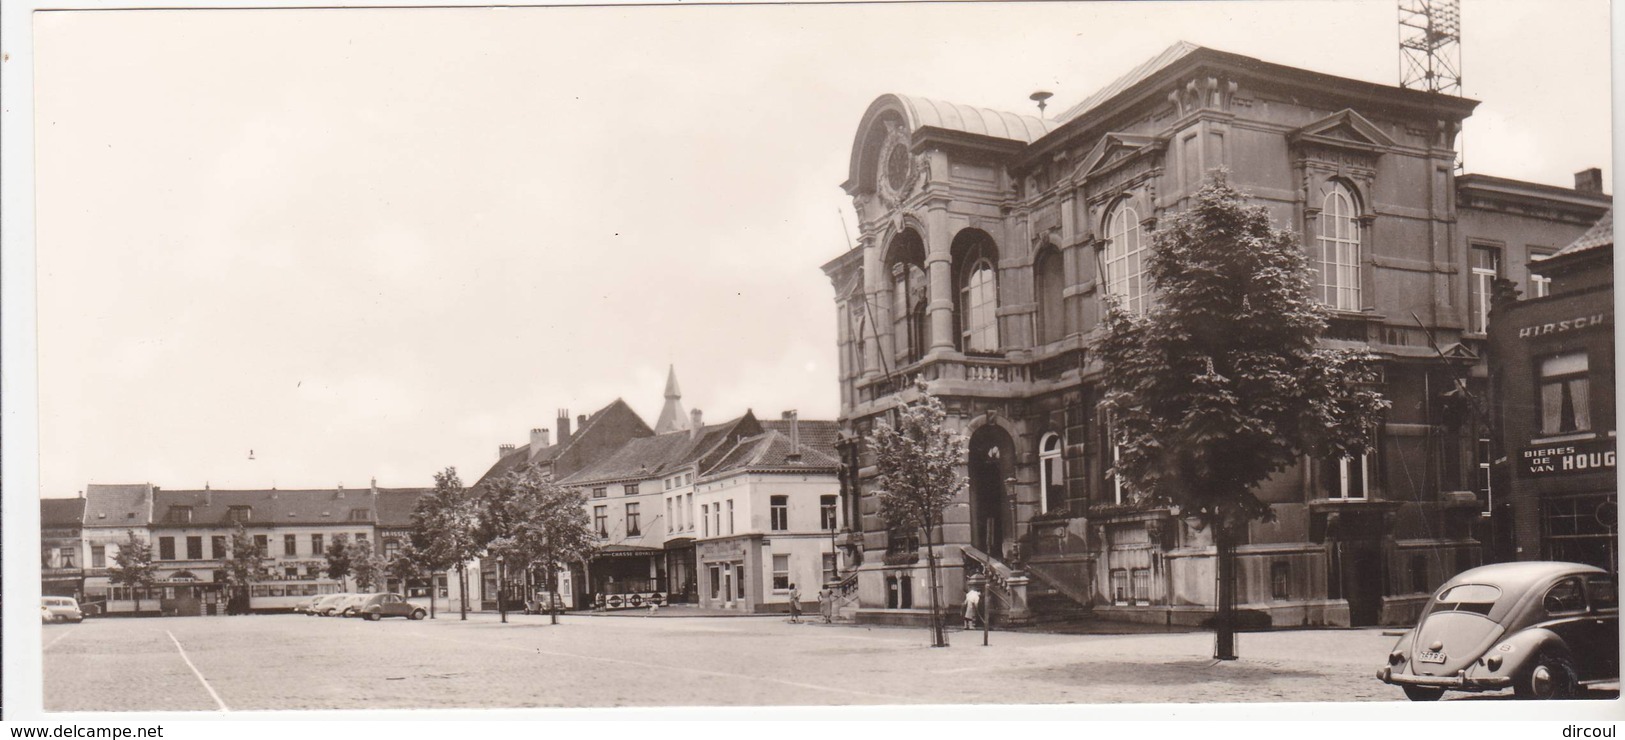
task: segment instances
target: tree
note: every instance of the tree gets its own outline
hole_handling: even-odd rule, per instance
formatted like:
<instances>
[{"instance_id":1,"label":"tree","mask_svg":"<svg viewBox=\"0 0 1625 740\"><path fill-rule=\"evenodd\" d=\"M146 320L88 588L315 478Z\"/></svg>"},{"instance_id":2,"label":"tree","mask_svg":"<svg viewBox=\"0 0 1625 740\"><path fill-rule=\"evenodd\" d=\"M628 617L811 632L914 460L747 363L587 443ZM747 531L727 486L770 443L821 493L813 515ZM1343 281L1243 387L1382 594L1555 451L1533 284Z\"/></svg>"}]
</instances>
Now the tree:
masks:
<instances>
[{"instance_id":1,"label":"tree","mask_svg":"<svg viewBox=\"0 0 1625 740\"><path fill-rule=\"evenodd\" d=\"M453 466L435 474L435 488L419 499L414 507L412 541L414 548L422 556L425 567L433 574L454 568L458 571L461 619L467 620L467 590L466 564L479 554L479 545L473 536L477 519L476 511Z\"/></svg>"},{"instance_id":2,"label":"tree","mask_svg":"<svg viewBox=\"0 0 1625 740\"><path fill-rule=\"evenodd\" d=\"M402 585L402 596L407 595L410 583L426 579L430 580L429 593L431 618L435 611L435 585L433 581L433 572L425 564L423 553L416 548L412 542L408 541L399 548L394 557L387 562L385 569L388 576L399 580Z\"/></svg>"},{"instance_id":3,"label":"tree","mask_svg":"<svg viewBox=\"0 0 1625 740\"><path fill-rule=\"evenodd\" d=\"M512 470L491 485L491 499L502 507L495 520L503 523L504 531L494 537L488 548L505 568L516 567L527 573L541 569L548 584L550 622L557 625L556 597L559 564L586 561L597 548L597 537L586 511L587 497L580 491L555 484L549 475L532 465Z\"/></svg>"},{"instance_id":4,"label":"tree","mask_svg":"<svg viewBox=\"0 0 1625 740\"><path fill-rule=\"evenodd\" d=\"M325 570L326 575L332 579L341 581L341 587L344 591L348 592L348 579L353 572L352 552L347 534L340 533L335 535L327 547L324 553L327 563Z\"/></svg>"},{"instance_id":5,"label":"tree","mask_svg":"<svg viewBox=\"0 0 1625 740\"><path fill-rule=\"evenodd\" d=\"M151 547L145 540L137 537L133 530L127 530L126 538L116 543L117 547L113 565L108 569L112 584L130 589L135 600L135 613L139 614L141 607L141 595L144 590L149 588L156 582L156 568L153 562Z\"/></svg>"},{"instance_id":6,"label":"tree","mask_svg":"<svg viewBox=\"0 0 1625 740\"><path fill-rule=\"evenodd\" d=\"M349 550L348 554L350 570L360 591L369 592L381 586L385 576L386 565L369 540L359 539L349 542Z\"/></svg>"},{"instance_id":7,"label":"tree","mask_svg":"<svg viewBox=\"0 0 1625 740\"><path fill-rule=\"evenodd\" d=\"M1099 346L1107 391L1100 406L1110 420L1112 440L1120 446L1114 471L1144 500L1167 502L1213 534L1218 572L1216 657L1234 659L1234 536L1251 520L1272 518L1271 506L1254 495L1259 484L1308 456L1364 455L1387 403L1375 389L1374 357L1363 352L1319 348L1319 339L1327 325L1327 311L1312 296L1313 274L1292 232L1273 227L1265 207L1250 205L1219 170L1195 196L1193 206L1155 232L1147 269L1156 305L1142 317L1111 300L1107 335Z\"/></svg>"},{"instance_id":8,"label":"tree","mask_svg":"<svg viewBox=\"0 0 1625 740\"><path fill-rule=\"evenodd\" d=\"M222 562L227 585L231 592L228 602L228 611L235 613L245 613L249 611L251 585L261 579L263 572L265 553L252 536L248 534L243 524L239 522L230 536L228 551Z\"/></svg>"},{"instance_id":9,"label":"tree","mask_svg":"<svg viewBox=\"0 0 1625 740\"><path fill-rule=\"evenodd\" d=\"M526 549L534 545L514 540L529 507L527 497L535 482L531 479L540 475L534 466L527 465L510 471L497 479L477 488L473 498L477 514L477 523L473 535L482 552L497 560L497 602L500 620L507 623L508 570L510 565L522 567L531 555ZM506 559L511 556L519 558L511 562Z\"/></svg>"},{"instance_id":10,"label":"tree","mask_svg":"<svg viewBox=\"0 0 1625 740\"><path fill-rule=\"evenodd\" d=\"M894 528L919 528L926 542L931 595L931 627L934 647L947 647L939 606L939 585L934 536L944 509L968 483L962 467L966 459L967 438L945 427L946 412L940 399L930 394L926 382L921 378L915 382L916 400L904 403L897 411L896 421L882 419L869 436L879 477L879 497L881 513Z\"/></svg>"}]
</instances>

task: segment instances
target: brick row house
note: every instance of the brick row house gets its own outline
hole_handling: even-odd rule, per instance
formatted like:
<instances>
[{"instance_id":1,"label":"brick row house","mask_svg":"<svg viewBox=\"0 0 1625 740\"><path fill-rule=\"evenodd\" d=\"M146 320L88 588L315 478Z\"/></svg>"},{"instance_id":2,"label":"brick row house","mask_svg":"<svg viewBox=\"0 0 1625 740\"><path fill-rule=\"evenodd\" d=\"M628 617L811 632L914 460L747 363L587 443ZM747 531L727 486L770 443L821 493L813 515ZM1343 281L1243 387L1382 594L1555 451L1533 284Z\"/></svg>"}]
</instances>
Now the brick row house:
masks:
<instances>
[{"instance_id":1,"label":"brick row house","mask_svg":"<svg viewBox=\"0 0 1625 740\"><path fill-rule=\"evenodd\" d=\"M1525 287L1521 301L1504 290L1490 317L1490 361L1494 424L1499 433L1491 477L1497 510L1511 514L1500 518L1512 523L1496 537L1500 560L1559 560L1586 563L1617 572L1619 559L1613 267L1613 219L1611 210L1587 232L1564 247L1526 266L1546 284Z\"/></svg>"},{"instance_id":2,"label":"brick row house","mask_svg":"<svg viewBox=\"0 0 1625 740\"><path fill-rule=\"evenodd\" d=\"M1229 181L1298 235L1315 271L1315 296L1333 312L1325 346L1368 349L1380 358L1383 392L1394 402L1371 455L1357 459L1304 459L1261 487L1277 517L1251 526L1239 550L1238 599L1251 618L1276 625L1353 625L1408 622L1441 580L1484 559L1485 505L1478 476L1485 422L1465 398L1484 394L1484 323L1488 294L1475 280L1475 259L1514 222L1523 230L1504 250L1568 243L1608 206L1603 193L1456 174L1456 138L1476 101L1326 75L1180 42L1052 119L893 94L877 97L859 121L845 184L861 222L859 244L822 267L835 288L844 464L843 517L854 524L838 540L854 571L860 620L917 620L928 602L923 556L912 533L886 531L873 491L875 471L861 440L923 377L947 405L952 426L969 437L968 487L944 513L940 534L946 604L958 603L969 573L990 577L999 617L1016 622L1080 610L1114 618L1165 623L1200 621L1212 613L1215 581L1211 539L1173 511L1147 503L1110 474L1114 452L1107 421L1097 412L1103 368L1093 354L1108 292L1139 313L1156 306L1144 269L1158 221L1183 209L1212 168L1228 168ZM1503 251L1497 274L1526 257Z\"/></svg>"},{"instance_id":3,"label":"brick row house","mask_svg":"<svg viewBox=\"0 0 1625 740\"><path fill-rule=\"evenodd\" d=\"M346 585L326 576L326 548L339 537L373 542L385 555L410 527L410 511L424 489L345 488L305 490L169 490L149 485L91 485L86 490L80 539L75 543L86 563L83 597L91 602L104 602L107 612L134 612L136 595L128 588L114 585L108 573L121 543L131 533L149 543L157 570L155 584L140 595L143 611L180 615L214 615L228 612L230 594L223 581L232 535L239 523L264 554L260 579L249 588L249 603L236 606L257 611L280 611L309 596L339 592ZM428 584L390 584L379 590L399 590L427 595ZM448 596L442 580L439 596Z\"/></svg>"},{"instance_id":4,"label":"brick row house","mask_svg":"<svg viewBox=\"0 0 1625 740\"><path fill-rule=\"evenodd\" d=\"M620 399L582 420L577 432L570 434L568 414L560 414L561 441L550 446L548 429L535 429L529 446L502 446L499 461L475 485L480 486L522 465L534 462L561 484L579 490L586 498L586 513L599 538L599 550L588 563L570 563L553 586L569 608L628 609L657 605L686 604L749 611L787 610L789 582L796 582L810 605L827 574L833 574L834 524L839 486L839 463L834 447L836 428L834 421L799 420L792 411L777 420L761 421L750 411L721 423L706 424L701 410L684 411L674 370L667 379L664 408L652 430ZM517 609L550 587L533 574L509 574L508 607ZM488 562L484 574L487 594L497 591L497 572ZM558 463L560 445L575 451L568 465ZM589 435L594 439L590 450L577 447Z\"/></svg>"}]
</instances>

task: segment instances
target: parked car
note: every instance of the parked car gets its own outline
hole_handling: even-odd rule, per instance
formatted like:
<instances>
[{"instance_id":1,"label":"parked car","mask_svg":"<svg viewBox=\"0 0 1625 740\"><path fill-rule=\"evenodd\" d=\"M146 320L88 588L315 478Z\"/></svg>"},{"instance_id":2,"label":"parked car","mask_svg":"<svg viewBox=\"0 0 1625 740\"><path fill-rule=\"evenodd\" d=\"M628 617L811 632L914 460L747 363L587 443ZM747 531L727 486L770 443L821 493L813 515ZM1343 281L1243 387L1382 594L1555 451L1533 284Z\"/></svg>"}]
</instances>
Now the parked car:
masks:
<instances>
[{"instance_id":1,"label":"parked car","mask_svg":"<svg viewBox=\"0 0 1625 740\"><path fill-rule=\"evenodd\" d=\"M84 615L75 599L71 597L53 596L41 597L42 619L47 619L46 614L50 615L47 621L56 622L83 622Z\"/></svg>"},{"instance_id":2,"label":"parked car","mask_svg":"<svg viewBox=\"0 0 1625 740\"><path fill-rule=\"evenodd\" d=\"M391 593L370 594L358 608L358 613L369 621L377 621L385 617L402 617L414 620L421 620L427 616L427 609L420 605L408 601L400 595Z\"/></svg>"},{"instance_id":3,"label":"parked car","mask_svg":"<svg viewBox=\"0 0 1625 740\"><path fill-rule=\"evenodd\" d=\"M312 604L308 613L317 616L334 616L337 612L339 604L351 594L345 593L330 594L319 597Z\"/></svg>"},{"instance_id":4,"label":"parked car","mask_svg":"<svg viewBox=\"0 0 1625 740\"><path fill-rule=\"evenodd\" d=\"M301 599L295 603L291 610L295 613L309 613L312 604L320 598L319 596L313 596L307 598Z\"/></svg>"},{"instance_id":5,"label":"parked car","mask_svg":"<svg viewBox=\"0 0 1625 740\"><path fill-rule=\"evenodd\" d=\"M339 616L346 617L353 617L358 615L360 606L373 594L348 594L346 597L336 602L336 612Z\"/></svg>"},{"instance_id":6,"label":"parked car","mask_svg":"<svg viewBox=\"0 0 1625 740\"><path fill-rule=\"evenodd\" d=\"M1511 687L1520 698L1572 698L1584 683L1619 680L1618 583L1613 575L1589 565L1554 562L1517 562L1483 566L1459 574L1440 587L1426 607L1417 625L1402 637L1377 675L1381 681L1400 686L1411 701L1436 701L1447 690L1476 692Z\"/></svg>"}]
</instances>

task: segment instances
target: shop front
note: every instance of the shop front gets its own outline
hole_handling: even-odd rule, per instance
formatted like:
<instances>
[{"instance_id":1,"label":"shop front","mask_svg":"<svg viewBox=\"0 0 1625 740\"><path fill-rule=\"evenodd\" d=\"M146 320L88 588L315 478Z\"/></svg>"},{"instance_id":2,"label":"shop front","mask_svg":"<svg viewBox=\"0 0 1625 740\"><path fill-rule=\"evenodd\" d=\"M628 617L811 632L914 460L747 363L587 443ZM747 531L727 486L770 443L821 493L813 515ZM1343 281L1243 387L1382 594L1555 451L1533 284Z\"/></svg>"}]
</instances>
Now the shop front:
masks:
<instances>
[{"instance_id":1,"label":"shop front","mask_svg":"<svg viewBox=\"0 0 1625 740\"><path fill-rule=\"evenodd\" d=\"M666 552L662 549L623 545L610 545L598 550L587 567L587 590L585 603L593 604L593 608L606 610L646 608L652 605L663 606L668 603L667 592Z\"/></svg>"}]
</instances>

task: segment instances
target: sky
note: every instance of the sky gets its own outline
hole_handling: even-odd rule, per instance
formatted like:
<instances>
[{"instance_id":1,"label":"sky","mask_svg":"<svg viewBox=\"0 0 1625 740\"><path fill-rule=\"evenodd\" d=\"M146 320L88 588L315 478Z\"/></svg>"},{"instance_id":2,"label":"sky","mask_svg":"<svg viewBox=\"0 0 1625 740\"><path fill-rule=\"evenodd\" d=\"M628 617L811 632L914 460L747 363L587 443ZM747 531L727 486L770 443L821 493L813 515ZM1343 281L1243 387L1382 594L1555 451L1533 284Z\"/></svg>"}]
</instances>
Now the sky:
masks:
<instances>
[{"instance_id":1,"label":"sky","mask_svg":"<svg viewBox=\"0 0 1625 740\"><path fill-rule=\"evenodd\" d=\"M716 422L745 412L833 419L838 411L833 290L819 266L845 251L857 224L841 185L859 119L874 97L891 91L1027 113L1032 90L1052 90L1051 114L1064 109L1178 40L1385 85L1399 80L1395 2L1333 2L936 4L724 7L56 12L35 14L35 188L41 496L75 496L88 483L150 482L169 489L431 485L434 471L455 465L469 483L496 460L498 444L526 442L531 427L554 428L557 409L584 415L620 397L654 425L668 366L675 366L686 404ZM1483 102L1465 127L1465 170L1562 186L1593 165L1612 180L1608 4L1599 1L1463 0L1464 93Z\"/></svg>"}]
</instances>

